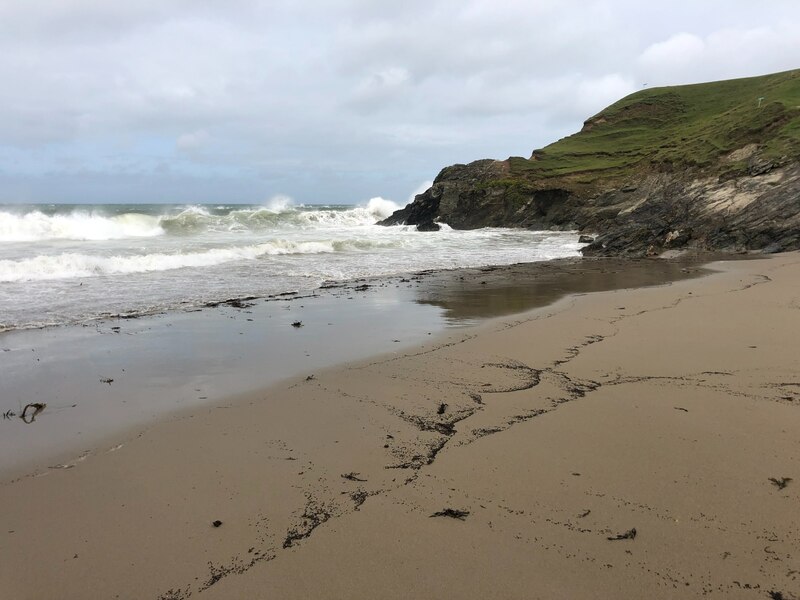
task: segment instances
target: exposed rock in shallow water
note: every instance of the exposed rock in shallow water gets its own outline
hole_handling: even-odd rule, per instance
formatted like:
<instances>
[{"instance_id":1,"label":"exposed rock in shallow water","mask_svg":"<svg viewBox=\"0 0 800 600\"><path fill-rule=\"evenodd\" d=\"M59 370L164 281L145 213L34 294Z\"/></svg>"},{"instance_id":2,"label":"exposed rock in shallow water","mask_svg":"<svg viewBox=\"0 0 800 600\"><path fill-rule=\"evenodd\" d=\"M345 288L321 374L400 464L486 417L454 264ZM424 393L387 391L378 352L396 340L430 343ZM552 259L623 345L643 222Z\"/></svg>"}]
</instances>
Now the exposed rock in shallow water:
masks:
<instances>
[{"instance_id":1,"label":"exposed rock in shallow water","mask_svg":"<svg viewBox=\"0 0 800 600\"><path fill-rule=\"evenodd\" d=\"M533 229L587 230L601 232L597 237L581 236L581 243L590 243L583 251L585 255L622 255L643 256L681 248L735 252L759 250L774 252L800 249L800 164L796 163L775 169L764 175L747 175L725 180L702 173L655 173L643 176L635 189L625 186L589 194L579 189L512 190L493 181L479 182L478 175L502 170L501 166L488 166L481 161L472 175L472 164L453 170L444 169L431 188L416 198L413 203L389 217L382 224L411 224L422 230L435 218L457 229L488 227L521 227Z\"/></svg>"},{"instance_id":2,"label":"exposed rock in shallow water","mask_svg":"<svg viewBox=\"0 0 800 600\"><path fill-rule=\"evenodd\" d=\"M417 225L416 230L422 232L434 232L438 231L442 228L439 224L432 221L421 223Z\"/></svg>"}]
</instances>

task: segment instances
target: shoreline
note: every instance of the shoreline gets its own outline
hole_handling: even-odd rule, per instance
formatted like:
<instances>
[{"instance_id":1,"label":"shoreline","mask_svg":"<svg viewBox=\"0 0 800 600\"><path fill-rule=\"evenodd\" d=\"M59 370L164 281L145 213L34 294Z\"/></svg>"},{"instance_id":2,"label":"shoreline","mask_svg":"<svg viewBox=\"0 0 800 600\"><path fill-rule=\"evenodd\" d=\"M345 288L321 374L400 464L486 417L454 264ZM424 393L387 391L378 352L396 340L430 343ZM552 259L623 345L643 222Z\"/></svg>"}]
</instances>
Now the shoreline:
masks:
<instances>
[{"instance_id":1,"label":"shoreline","mask_svg":"<svg viewBox=\"0 0 800 600\"><path fill-rule=\"evenodd\" d=\"M284 598L519 597L765 597L768 592L793 593L799 577L790 567L800 551L796 480L800 480L796 437L800 391L796 387L797 291L800 255L792 253L755 261L716 263L714 275L658 286L567 296L540 309L494 318L431 343L320 370L312 380L293 380L154 425L115 451L96 454L75 467L1 484L0 577L9 593L23 597L234 598L267 595ZM31 561L46 547L47 561Z\"/></svg>"},{"instance_id":2,"label":"shoreline","mask_svg":"<svg viewBox=\"0 0 800 600\"><path fill-rule=\"evenodd\" d=\"M447 337L447 332L553 304L567 295L654 285L708 274L702 266L711 256L685 260L578 258L472 268L425 271L388 277L363 278L327 284L309 294L286 293L275 296L234 298L197 308L146 315L95 320L91 323L10 331L0 334L5 376L0 379L0 412L12 415L0 422L0 480L55 468L70 468L90 455L112 447L160 421L219 404L228 404L233 397L262 391L281 382L312 375L319 370L400 351ZM48 405L34 423L23 423L18 417L26 404L39 402ZM292 322L303 322L303 328L289 327Z\"/></svg>"}]
</instances>

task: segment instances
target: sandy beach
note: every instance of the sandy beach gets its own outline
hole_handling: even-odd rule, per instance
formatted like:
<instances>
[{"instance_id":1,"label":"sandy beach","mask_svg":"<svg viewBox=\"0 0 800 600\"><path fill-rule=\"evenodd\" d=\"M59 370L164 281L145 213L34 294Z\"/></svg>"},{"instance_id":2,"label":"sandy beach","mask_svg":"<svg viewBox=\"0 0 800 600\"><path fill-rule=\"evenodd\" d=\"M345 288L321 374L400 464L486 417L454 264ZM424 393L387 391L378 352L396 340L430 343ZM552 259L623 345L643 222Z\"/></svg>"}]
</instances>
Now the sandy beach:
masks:
<instances>
[{"instance_id":1,"label":"sandy beach","mask_svg":"<svg viewBox=\"0 0 800 600\"><path fill-rule=\"evenodd\" d=\"M800 361L797 351L800 334L800 254L790 253L763 259L713 263L714 275L648 288L577 293L514 315L503 312L477 326L446 329L426 341L341 366L319 369L212 405L192 407L55 466L6 477L0 488L0 597L27 599L440 598L800 598ZM466 300L455 309L470 312Z\"/></svg>"}]
</instances>

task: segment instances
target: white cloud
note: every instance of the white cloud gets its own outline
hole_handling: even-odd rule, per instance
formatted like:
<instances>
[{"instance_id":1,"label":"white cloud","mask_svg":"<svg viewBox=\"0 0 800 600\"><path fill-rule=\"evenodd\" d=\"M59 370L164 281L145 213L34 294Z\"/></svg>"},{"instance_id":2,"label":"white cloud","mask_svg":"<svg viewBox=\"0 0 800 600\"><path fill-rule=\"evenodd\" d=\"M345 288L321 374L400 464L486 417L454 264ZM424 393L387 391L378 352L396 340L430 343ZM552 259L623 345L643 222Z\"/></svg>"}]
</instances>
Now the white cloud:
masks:
<instances>
[{"instance_id":1,"label":"white cloud","mask_svg":"<svg viewBox=\"0 0 800 600\"><path fill-rule=\"evenodd\" d=\"M637 66L642 78L652 84L666 85L751 76L792 69L800 66L796 60L800 55L800 20L777 22L772 25L747 28L728 28L711 31L704 36L682 32L666 40L652 44L638 57Z\"/></svg>"},{"instance_id":2,"label":"white cloud","mask_svg":"<svg viewBox=\"0 0 800 600\"><path fill-rule=\"evenodd\" d=\"M283 189L300 200L339 201L378 195L399 197L447 164L489 156L523 155L579 128L584 119L643 84L658 85L735 77L793 68L800 53L800 21L795 0L770 0L768 9L742 0L678 1L659 6L632 0L420 0L386 3L363 0L230 0L143 0L131 4L98 0L0 0L0 149L5 173L43 187L34 176L54 171L74 173L76 183L102 165L105 189L129 163L156 180L164 173L185 179L186 195L212 188L207 181L215 172L236 179L255 201ZM45 201L55 199L66 188L39 189ZM216 189L234 189L221 179Z\"/></svg>"},{"instance_id":3,"label":"white cloud","mask_svg":"<svg viewBox=\"0 0 800 600\"><path fill-rule=\"evenodd\" d=\"M625 76L617 73L613 73L596 77L583 78L574 84L576 96L576 104L588 118L600 109L637 90L635 79L631 75Z\"/></svg>"},{"instance_id":4,"label":"white cloud","mask_svg":"<svg viewBox=\"0 0 800 600\"><path fill-rule=\"evenodd\" d=\"M683 32L671 37L667 40L653 44L644 51L639 59L640 63L646 68L679 70L684 69L702 56L705 49L705 41L696 35Z\"/></svg>"},{"instance_id":5,"label":"white cloud","mask_svg":"<svg viewBox=\"0 0 800 600\"><path fill-rule=\"evenodd\" d=\"M189 133L185 133L179 136L176 141L176 147L179 151L190 152L198 150L207 144L210 139L210 136L207 131L201 129Z\"/></svg>"},{"instance_id":6,"label":"white cloud","mask_svg":"<svg viewBox=\"0 0 800 600\"><path fill-rule=\"evenodd\" d=\"M375 109L390 102L403 92L410 82L410 74L408 70L402 67L388 67L366 77L357 84L352 97L352 104L357 107L369 110Z\"/></svg>"}]
</instances>

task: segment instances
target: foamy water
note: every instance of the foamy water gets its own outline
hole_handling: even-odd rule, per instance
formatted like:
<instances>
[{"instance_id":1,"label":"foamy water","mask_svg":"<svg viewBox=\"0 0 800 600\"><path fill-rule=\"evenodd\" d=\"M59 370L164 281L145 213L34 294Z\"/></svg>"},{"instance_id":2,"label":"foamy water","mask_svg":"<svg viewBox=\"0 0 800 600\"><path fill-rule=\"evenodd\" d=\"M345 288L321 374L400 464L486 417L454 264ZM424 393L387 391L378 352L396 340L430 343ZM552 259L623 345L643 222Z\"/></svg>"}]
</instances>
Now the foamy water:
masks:
<instances>
[{"instance_id":1,"label":"foamy water","mask_svg":"<svg viewBox=\"0 0 800 600\"><path fill-rule=\"evenodd\" d=\"M279 198L267 205L176 206L172 205L34 206L0 206L0 330L79 322L110 314L147 312L189 307L226 298L312 290L325 281L403 273L419 270L466 267L536 261L577 255L577 234L498 229L455 231L445 225L439 233L419 233L412 227L381 227L374 224L400 207L390 201L377 197L359 206L294 206L287 198Z\"/></svg>"}]
</instances>

